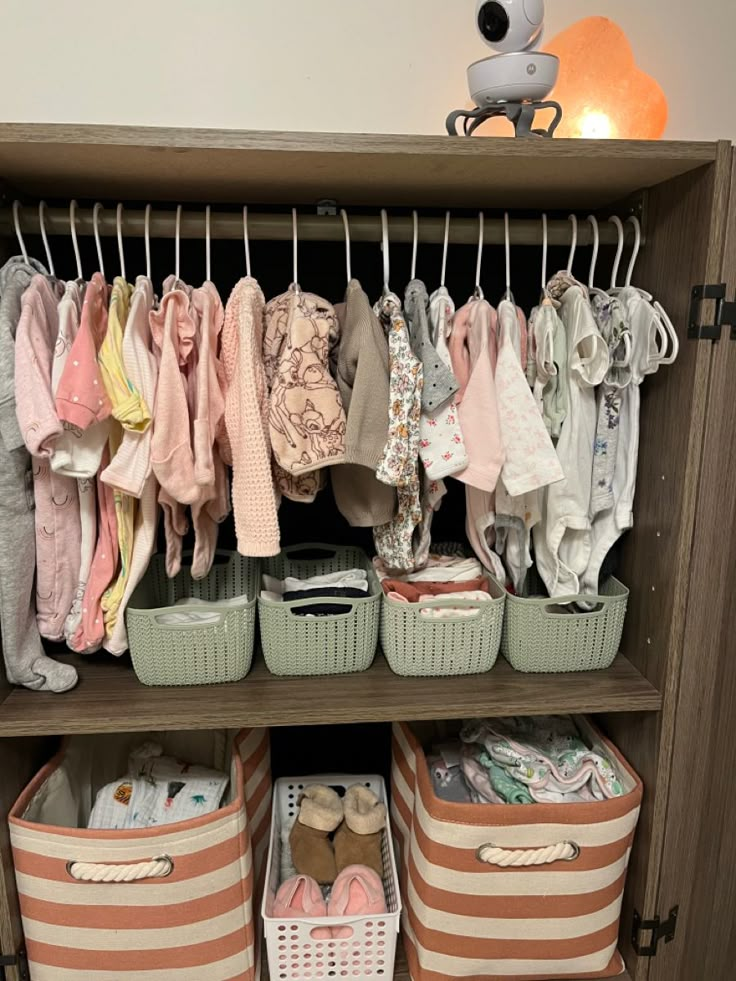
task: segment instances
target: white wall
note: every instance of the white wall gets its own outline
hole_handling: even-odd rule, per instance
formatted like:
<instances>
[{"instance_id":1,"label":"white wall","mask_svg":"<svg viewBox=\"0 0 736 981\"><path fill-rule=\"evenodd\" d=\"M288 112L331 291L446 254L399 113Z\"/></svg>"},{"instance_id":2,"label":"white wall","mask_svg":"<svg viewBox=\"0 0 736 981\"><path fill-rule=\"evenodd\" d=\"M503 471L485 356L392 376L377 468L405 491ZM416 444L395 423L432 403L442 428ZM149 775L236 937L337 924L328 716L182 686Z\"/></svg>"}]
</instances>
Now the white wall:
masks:
<instances>
[{"instance_id":1,"label":"white wall","mask_svg":"<svg viewBox=\"0 0 736 981\"><path fill-rule=\"evenodd\" d=\"M66 0L62 3L3 0L0 39L0 119L7 121L49 121L283 129L442 133L447 111L466 103L465 66L487 52L474 31L474 0L124 0ZM669 137L687 139L736 138L734 37L736 33L736 3L731 0L623 0L547 0L549 36L583 16L602 13L618 21L631 37L639 62L662 83L670 103ZM706 13L704 24L693 23L693 10Z\"/></svg>"}]
</instances>

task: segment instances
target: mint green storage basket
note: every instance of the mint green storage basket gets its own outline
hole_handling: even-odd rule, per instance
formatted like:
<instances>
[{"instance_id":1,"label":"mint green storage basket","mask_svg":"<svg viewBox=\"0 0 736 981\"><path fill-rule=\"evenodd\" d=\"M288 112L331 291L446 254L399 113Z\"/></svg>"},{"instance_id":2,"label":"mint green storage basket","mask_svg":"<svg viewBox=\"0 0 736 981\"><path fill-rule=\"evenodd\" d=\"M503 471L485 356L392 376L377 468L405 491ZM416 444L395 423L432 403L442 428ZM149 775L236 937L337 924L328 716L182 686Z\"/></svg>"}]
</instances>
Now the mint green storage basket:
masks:
<instances>
[{"instance_id":1,"label":"mint green storage basket","mask_svg":"<svg viewBox=\"0 0 736 981\"><path fill-rule=\"evenodd\" d=\"M538 593L536 597L508 595L501 650L504 656L517 671L528 673L565 673L607 669L612 665L619 650L630 591L613 576L602 582L599 596L585 595L549 598L537 574L531 573L526 591ZM595 605L593 612L582 611L572 605L580 602Z\"/></svg>"},{"instance_id":2,"label":"mint green storage basket","mask_svg":"<svg viewBox=\"0 0 736 981\"><path fill-rule=\"evenodd\" d=\"M478 674L490 671L496 662L501 641L504 616L505 590L488 576L492 598L486 601L453 599L451 595L419 604L398 602L384 595L382 602L381 627L381 645L391 669L398 675L420 677L443 677ZM481 611L476 614L461 615L445 620L434 620L422 614L421 610L430 608L474 609Z\"/></svg>"},{"instance_id":3,"label":"mint green storage basket","mask_svg":"<svg viewBox=\"0 0 736 981\"><path fill-rule=\"evenodd\" d=\"M141 683L151 686L203 685L237 681L245 677L252 665L256 611L256 593L259 576L259 561L229 552L217 552L210 575L201 580L192 580L190 565L184 565L176 578L167 578L164 555L154 556L144 577L132 596L126 615L129 644L134 669ZM163 623L161 618L184 614L200 615L201 623ZM202 604L174 605L182 599L202 600ZM191 560L191 553L185 553L184 561Z\"/></svg>"},{"instance_id":4,"label":"mint green storage basket","mask_svg":"<svg viewBox=\"0 0 736 981\"><path fill-rule=\"evenodd\" d=\"M295 614L297 609L314 605L318 600L279 602L258 598L260 636L266 665L273 674L283 676L323 676L367 671L374 659L378 641L381 587L366 554L359 548L311 543L285 548L279 556L263 561L262 572L280 580L293 576L301 579L356 568L368 571L369 591L367 598L328 598L320 602L345 607L344 614L321 616L310 618Z\"/></svg>"}]
</instances>

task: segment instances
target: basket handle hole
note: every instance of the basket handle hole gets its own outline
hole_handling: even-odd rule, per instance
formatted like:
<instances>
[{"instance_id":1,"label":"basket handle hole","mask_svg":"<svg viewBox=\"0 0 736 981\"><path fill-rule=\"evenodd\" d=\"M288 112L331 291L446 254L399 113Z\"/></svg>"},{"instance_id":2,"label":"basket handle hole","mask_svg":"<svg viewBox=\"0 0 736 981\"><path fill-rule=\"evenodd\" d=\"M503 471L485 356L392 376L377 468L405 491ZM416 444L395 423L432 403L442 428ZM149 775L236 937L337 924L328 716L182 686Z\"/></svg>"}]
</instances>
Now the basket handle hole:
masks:
<instances>
[{"instance_id":1,"label":"basket handle hole","mask_svg":"<svg viewBox=\"0 0 736 981\"><path fill-rule=\"evenodd\" d=\"M314 561L325 560L334 558L337 553L334 549L310 547L300 548L298 546L286 550L289 561Z\"/></svg>"},{"instance_id":2,"label":"basket handle hole","mask_svg":"<svg viewBox=\"0 0 736 981\"><path fill-rule=\"evenodd\" d=\"M545 606L545 614L553 616L564 616L587 615L600 612L604 609L604 605L600 603L588 609L582 610L577 608L564 606L558 603Z\"/></svg>"}]
</instances>

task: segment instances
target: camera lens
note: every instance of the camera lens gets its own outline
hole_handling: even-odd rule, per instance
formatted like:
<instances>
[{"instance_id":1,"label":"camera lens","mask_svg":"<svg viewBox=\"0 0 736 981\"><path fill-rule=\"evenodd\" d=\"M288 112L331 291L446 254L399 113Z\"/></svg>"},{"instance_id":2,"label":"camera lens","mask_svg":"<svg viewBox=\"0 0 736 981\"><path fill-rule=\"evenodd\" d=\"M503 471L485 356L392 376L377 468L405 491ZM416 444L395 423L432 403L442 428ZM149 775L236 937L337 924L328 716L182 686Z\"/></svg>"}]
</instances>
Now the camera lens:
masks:
<instances>
[{"instance_id":1,"label":"camera lens","mask_svg":"<svg viewBox=\"0 0 736 981\"><path fill-rule=\"evenodd\" d=\"M487 2L480 9L478 15L478 24L480 32L487 41L494 44L503 41L508 33L510 24L508 13L502 4L498 2Z\"/></svg>"}]
</instances>

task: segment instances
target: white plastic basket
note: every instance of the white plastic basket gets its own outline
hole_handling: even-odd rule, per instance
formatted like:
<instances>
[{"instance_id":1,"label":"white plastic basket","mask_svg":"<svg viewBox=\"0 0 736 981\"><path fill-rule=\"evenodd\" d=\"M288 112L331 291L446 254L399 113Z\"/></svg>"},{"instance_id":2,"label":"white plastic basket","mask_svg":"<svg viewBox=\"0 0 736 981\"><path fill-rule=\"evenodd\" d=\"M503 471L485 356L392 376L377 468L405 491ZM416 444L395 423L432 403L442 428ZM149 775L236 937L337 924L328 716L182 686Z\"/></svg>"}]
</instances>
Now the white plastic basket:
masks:
<instances>
[{"instance_id":1,"label":"white plastic basket","mask_svg":"<svg viewBox=\"0 0 736 981\"><path fill-rule=\"evenodd\" d=\"M392 980L401 911L399 883L388 816L388 798L385 783L379 775L321 775L277 780L274 787L272 820L267 872L267 887L264 893L262 911L271 981L328 981L333 978ZM383 881L388 912L379 916L278 919L271 915L280 880L282 838L281 829L289 826L298 813L300 793L308 786L321 783L343 791L357 783L368 786L387 806L387 824L382 840ZM350 938L330 939L313 939L312 932L327 927L350 927L353 932Z\"/></svg>"}]
</instances>

